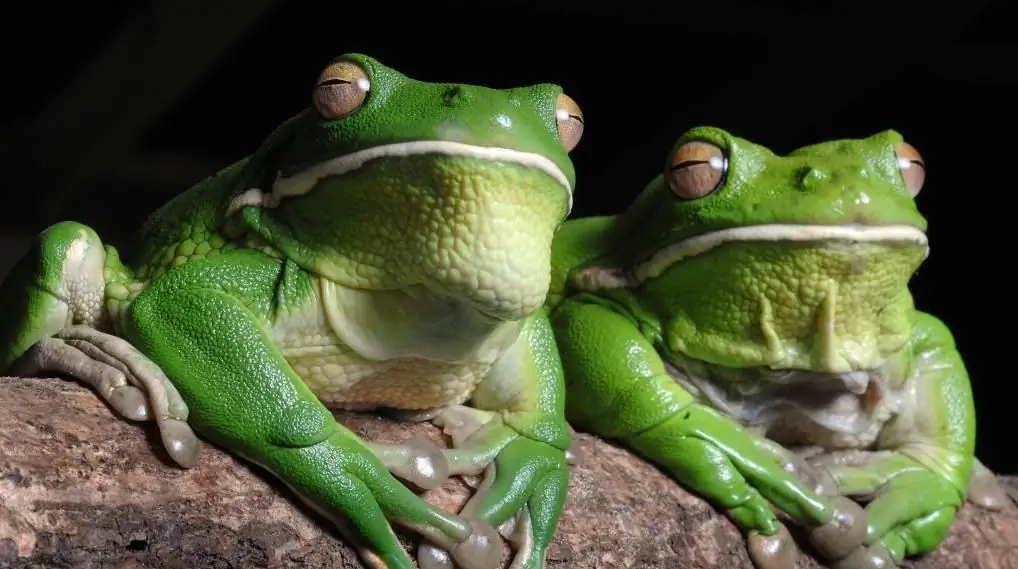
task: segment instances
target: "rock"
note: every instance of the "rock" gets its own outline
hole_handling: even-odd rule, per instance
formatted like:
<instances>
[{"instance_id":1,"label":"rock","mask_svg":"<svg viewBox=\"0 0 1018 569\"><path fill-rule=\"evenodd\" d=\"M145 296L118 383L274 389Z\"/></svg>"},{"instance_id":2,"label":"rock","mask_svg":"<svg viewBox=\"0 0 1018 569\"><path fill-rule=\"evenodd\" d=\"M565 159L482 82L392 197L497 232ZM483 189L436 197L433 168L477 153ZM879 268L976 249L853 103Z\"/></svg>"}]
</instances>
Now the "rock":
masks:
<instances>
[{"instance_id":1,"label":"rock","mask_svg":"<svg viewBox=\"0 0 1018 569\"><path fill-rule=\"evenodd\" d=\"M92 392L71 382L52 379L0 379L0 569L61 568L89 569L362 568L357 556L325 521L299 507L268 478L209 445L202 445L199 467L185 471L170 464L153 429L116 419ZM670 568L683 569L752 569L740 534L727 519L634 455L596 438L580 434L581 464L573 470L570 494L557 536L548 555L548 569ZM916 569L1018 569L1018 507L994 514L967 505L955 523L951 535L937 552L907 565ZM394 443L418 433L440 442L442 434L430 424L400 423L368 415L342 413L338 419L367 439ZM456 479L425 495L427 499L453 511L464 503L471 489ZM798 566L804 569L822 567L804 554ZM1018 490L1015 479L1003 481Z\"/></svg>"}]
</instances>

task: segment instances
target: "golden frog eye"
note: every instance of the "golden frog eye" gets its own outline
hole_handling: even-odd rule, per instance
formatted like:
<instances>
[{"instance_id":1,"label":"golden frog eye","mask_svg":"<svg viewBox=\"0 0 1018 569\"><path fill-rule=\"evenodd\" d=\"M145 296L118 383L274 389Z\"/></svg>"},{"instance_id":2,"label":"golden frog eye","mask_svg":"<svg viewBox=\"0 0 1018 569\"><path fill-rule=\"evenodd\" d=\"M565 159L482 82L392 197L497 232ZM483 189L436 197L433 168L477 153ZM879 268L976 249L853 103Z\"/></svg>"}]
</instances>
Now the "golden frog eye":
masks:
<instances>
[{"instance_id":1,"label":"golden frog eye","mask_svg":"<svg viewBox=\"0 0 1018 569\"><path fill-rule=\"evenodd\" d=\"M370 88L370 81L366 71L356 63L349 61L337 61L327 66L320 75L313 94L313 103L318 113L324 118L330 120L347 116L358 110L364 103Z\"/></svg>"},{"instance_id":2,"label":"golden frog eye","mask_svg":"<svg viewBox=\"0 0 1018 569\"><path fill-rule=\"evenodd\" d=\"M906 187L910 194L914 197L921 191L926 177L926 169L924 161L917 149L907 142L901 142L896 149L896 157L898 168L901 173Z\"/></svg>"},{"instance_id":3,"label":"golden frog eye","mask_svg":"<svg viewBox=\"0 0 1018 569\"><path fill-rule=\"evenodd\" d=\"M582 112L576 102L571 98L564 94L560 94L557 101L556 114L557 123L560 140L563 145L568 152L575 148L582 136L584 128L584 121Z\"/></svg>"},{"instance_id":4,"label":"golden frog eye","mask_svg":"<svg viewBox=\"0 0 1018 569\"><path fill-rule=\"evenodd\" d=\"M705 141L691 141L683 144L671 155L666 167L665 176L672 191L679 198L689 200L703 197L715 191L723 182L728 166L728 162L722 149L716 145Z\"/></svg>"}]
</instances>

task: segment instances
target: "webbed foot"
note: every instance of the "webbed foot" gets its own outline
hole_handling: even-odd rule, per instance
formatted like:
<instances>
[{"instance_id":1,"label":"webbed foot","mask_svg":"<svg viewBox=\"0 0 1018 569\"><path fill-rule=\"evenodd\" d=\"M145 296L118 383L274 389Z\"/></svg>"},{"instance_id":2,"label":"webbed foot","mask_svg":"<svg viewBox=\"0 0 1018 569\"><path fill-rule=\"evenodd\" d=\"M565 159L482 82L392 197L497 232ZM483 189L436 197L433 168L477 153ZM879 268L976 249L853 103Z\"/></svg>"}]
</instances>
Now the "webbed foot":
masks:
<instances>
[{"instance_id":1,"label":"webbed foot","mask_svg":"<svg viewBox=\"0 0 1018 569\"><path fill-rule=\"evenodd\" d=\"M845 451L819 455L809 459L810 464L827 472L835 482L838 494L868 501L865 511L867 520L866 549L853 551L831 566L837 569L863 569L898 566L904 558L928 553L937 547L946 536L962 500L957 487L946 478L929 469L911 457L892 451Z\"/></svg>"},{"instance_id":2,"label":"webbed foot","mask_svg":"<svg viewBox=\"0 0 1018 569\"><path fill-rule=\"evenodd\" d=\"M476 492L461 511L461 515L499 526L502 535L508 539L514 551L511 569L539 569L543 567L547 548L555 529L555 522L563 509L568 483L568 451L525 437L506 425L498 414L460 406L448 408L433 421L453 440L454 449L446 452L451 474L465 476L482 474ZM434 569L444 568L445 554L432 544L422 543L417 554L423 568ZM577 454L574 450L570 457L575 460Z\"/></svg>"}]
</instances>

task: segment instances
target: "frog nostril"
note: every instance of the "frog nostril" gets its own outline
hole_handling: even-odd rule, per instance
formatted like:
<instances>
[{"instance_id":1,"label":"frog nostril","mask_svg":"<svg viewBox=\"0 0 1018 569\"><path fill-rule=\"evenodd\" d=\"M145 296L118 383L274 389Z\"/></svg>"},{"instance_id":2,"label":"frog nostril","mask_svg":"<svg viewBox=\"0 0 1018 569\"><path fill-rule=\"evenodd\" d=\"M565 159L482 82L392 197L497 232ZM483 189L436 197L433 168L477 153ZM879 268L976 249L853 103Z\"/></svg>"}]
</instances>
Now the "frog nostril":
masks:
<instances>
[{"instance_id":1,"label":"frog nostril","mask_svg":"<svg viewBox=\"0 0 1018 569\"><path fill-rule=\"evenodd\" d=\"M460 86L454 85L450 85L444 90L442 95L443 103L450 106L455 104L462 97L462 90Z\"/></svg>"},{"instance_id":2,"label":"frog nostril","mask_svg":"<svg viewBox=\"0 0 1018 569\"><path fill-rule=\"evenodd\" d=\"M823 170L810 166L803 166L797 173L800 188L805 189L813 189L828 179L828 175Z\"/></svg>"}]
</instances>

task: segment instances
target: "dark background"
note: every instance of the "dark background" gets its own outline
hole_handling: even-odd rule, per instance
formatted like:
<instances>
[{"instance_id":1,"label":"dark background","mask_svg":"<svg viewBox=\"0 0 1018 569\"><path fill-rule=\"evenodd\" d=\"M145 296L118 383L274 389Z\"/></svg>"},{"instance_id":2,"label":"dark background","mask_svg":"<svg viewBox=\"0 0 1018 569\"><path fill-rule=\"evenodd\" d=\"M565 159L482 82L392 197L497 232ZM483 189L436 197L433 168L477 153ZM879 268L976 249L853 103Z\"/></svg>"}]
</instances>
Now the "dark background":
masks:
<instances>
[{"instance_id":1,"label":"dark background","mask_svg":"<svg viewBox=\"0 0 1018 569\"><path fill-rule=\"evenodd\" d=\"M574 216L619 212L658 171L673 141L691 125L713 124L782 152L823 139L866 136L890 127L900 131L925 157L930 175L918 201L931 223L932 255L913 281L917 306L940 316L953 330L971 372L979 414L979 454L992 469L1016 473L1013 385L1016 359L1012 231L1018 224L1010 205L1016 156L1011 145L1018 57L1012 2L915 0L846 2L716 0L712 2L447 0L440 2L380 1L162 0L147 2L18 2L18 15L4 11L2 86L5 101L0 137L6 207L0 207L0 275L40 229L63 217L90 223L108 242L128 239L146 215L177 192L256 148L275 125L307 106L315 77L330 57L351 51L366 53L414 78L507 87L539 82L558 82L579 103L586 117L586 134L572 155L579 175Z\"/></svg>"}]
</instances>

